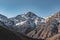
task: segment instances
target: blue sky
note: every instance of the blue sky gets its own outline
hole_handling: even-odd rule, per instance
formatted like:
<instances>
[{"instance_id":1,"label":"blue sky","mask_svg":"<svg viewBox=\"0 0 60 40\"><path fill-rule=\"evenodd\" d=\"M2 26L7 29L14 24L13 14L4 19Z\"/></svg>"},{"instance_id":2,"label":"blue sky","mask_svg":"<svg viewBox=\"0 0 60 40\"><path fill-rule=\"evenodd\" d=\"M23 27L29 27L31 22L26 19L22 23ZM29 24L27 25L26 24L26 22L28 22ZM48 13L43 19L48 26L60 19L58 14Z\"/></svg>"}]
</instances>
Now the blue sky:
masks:
<instances>
[{"instance_id":1,"label":"blue sky","mask_svg":"<svg viewBox=\"0 0 60 40\"><path fill-rule=\"evenodd\" d=\"M8 17L12 17L20 14L26 13L30 11L34 13L39 16L44 17L46 17L50 15L56 13L54 12L60 11L60 0L0 0L0 14L2 14Z\"/></svg>"}]
</instances>

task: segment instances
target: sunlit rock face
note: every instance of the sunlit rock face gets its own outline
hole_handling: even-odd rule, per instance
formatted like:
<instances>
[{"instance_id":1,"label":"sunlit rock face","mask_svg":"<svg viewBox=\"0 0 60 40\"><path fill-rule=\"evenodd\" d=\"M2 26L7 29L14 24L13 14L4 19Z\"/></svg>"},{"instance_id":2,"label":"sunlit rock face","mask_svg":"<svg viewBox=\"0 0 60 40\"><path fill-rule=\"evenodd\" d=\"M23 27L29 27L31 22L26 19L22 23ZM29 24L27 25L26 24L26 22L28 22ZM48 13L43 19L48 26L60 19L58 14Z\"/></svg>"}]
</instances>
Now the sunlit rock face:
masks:
<instances>
[{"instance_id":1,"label":"sunlit rock face","mask_svg":"<svg viewBox=\"0 0 60 40\"><path fill-rule=\"evenodd\" d=\"M54 40L58 40L59 38L58 34L60 35L59 33L60 33L60 12L58 12L53 15L47 18L45 21L47 22L43 24L41 24L35 28L34 30L28 33L27 36L29 36L29 37L38 38L39 40L41 37L42 39L47 39L47 38L50 38L50 40L53 40L51 38L53 38ZM56 37L55 37L56 34ZM46 20L47 20L47 21ZM49 39L48 39L49 40Z\"/></svg>"}]
</instances>

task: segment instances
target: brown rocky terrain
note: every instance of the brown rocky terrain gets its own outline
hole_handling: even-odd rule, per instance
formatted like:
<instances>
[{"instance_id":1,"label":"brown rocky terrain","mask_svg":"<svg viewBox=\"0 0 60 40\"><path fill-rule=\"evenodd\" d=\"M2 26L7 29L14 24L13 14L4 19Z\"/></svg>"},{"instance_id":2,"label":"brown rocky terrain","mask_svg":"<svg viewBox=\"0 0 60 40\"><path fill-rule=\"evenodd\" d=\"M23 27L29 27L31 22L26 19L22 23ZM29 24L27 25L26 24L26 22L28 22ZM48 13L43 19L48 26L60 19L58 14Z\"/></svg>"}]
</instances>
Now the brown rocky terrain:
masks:
<instances>
[{"instance_id":1,"label":"brown rocky terrain","mask_svg":"<svg viewBox=\"0 0 60 40\"><path fill-rule=\"evenodd\" d=\"M47 40L60 40L60 34L57 34L51 37L46 39Z\"/></svg>"},{"instance_id":2,"label":"brown rocky terrain","mask_svg":"<svg viewBox=\"0 0 60 40\"><path fill-rule=\"evenodd\" d=\"M60 40L59 36L60 38L60 12L58 12L56 13L55 14L51 16L46 19L47 20L46 23L42 24L41 24L38 26L32 31L27 34L27 36L40 39L40 38L48 40Z\"/></svg>"}]
</instances>

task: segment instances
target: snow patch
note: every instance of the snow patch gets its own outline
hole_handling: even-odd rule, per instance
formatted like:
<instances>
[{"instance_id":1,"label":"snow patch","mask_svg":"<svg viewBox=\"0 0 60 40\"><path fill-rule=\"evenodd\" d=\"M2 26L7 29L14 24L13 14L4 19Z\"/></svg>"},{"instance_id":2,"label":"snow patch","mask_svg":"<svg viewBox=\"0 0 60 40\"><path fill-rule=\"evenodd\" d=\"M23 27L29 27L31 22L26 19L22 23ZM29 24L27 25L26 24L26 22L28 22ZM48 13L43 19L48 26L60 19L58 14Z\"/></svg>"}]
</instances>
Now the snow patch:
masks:
<instances>
[{"instance_id":1,"label":"snow patch","mask_svg":"<svg viewBox=\"0 0 60 40\"><path fill-rule=\"evenodd\" d=\"M37 24L38 20L38 18L35 19L35 24Z\"/></svg>"},{"instance_id":2,"label":"snow patch","mask_svg":"<svg viewBox=\"0 0 60 40\"><path fill-rule=\"evenodd\" d=\"M60 18L55 18L59 23L60 23Z\"/></svg>"},{"instance_id":3,"label":"snow patch","mask_svg":"<svg viewBox=\"0 0 60 40\"><path fill-rule=\"evenodd\" d=\"M20 22L16 24L16 26L21 25L22 25L27 21L22 21L24 22Z\"/></svg>"},{"instance_id":4,"label":"snow patch","mask_svg":"<svg viewBox=\"0 0 60 40\"><path fill-rule=\"evenodd\" d=\"M43 19L41 19L41 22L45 22L45 20Z\"/></svg>"},{"instance_id":5,"label":"snow patch","mask_svg":"<svg viewBox=\"0 0 60 40\"><path fill-rule=\"evenodd\" d=\"M42 21L38 19L40 18L36 18L35 21L35 23L36 25Z\"/></svg>"}]
</instances>

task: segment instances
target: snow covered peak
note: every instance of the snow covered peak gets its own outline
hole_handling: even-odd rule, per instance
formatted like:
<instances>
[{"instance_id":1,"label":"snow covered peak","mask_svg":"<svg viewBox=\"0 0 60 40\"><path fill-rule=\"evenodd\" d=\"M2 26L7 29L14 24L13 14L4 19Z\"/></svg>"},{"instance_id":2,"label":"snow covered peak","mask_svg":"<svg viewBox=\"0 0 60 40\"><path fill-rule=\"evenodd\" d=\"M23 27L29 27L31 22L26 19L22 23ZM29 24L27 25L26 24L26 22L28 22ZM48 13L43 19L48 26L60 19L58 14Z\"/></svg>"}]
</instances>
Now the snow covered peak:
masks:
<instances>
[{"instance_id":1,"label":"snow covered peak","mask_svg":"<svg viewBox=\"0 0 60 40\"><path fill-rule=\"evenodd\" d=\"M33 16L37 16L32 12L27 12L25 15L29 17Z\"/></svg>"},{"instance_id":2,"label":"snow covered peak","mask_svg":"<svg viewBox=\"0 0 60 40\"><path fill-rule=\"evenodd\" d=\"M8 18L5 16L1 14L0 15L0 21L4 22L7 21Z\"/></svg>"},{"instance_id":3,"label":"snow covered peak","mask_svg":"<svg viewBox=\"0 0 60 40\"><path fill-rule=\"evenodd\" d=\"M9 19L15 22L14 23L17 25L20 25L24 23L26 20L34 22L36 25L40 23L44 22L44 18L40 17L39 17L32 12L28 12L28 13L20 15L17 15L16 17Z\"/></svg>"},{"instance_id":4,"label":"snow covered peak","mask_svg":"<svg viewBox=\"0 0 60 40\"><path fill-rule=\"evenodd\" d=\"M13 21L10 20L5 16L1 14L0 15L0 21L4 23L5 25L9 27L13 25Z\"/></svg>"},{"instance_id":5,"label":"snow covered peak","mask_svg":"<svg viewBox=\"0 0 60 40\"><path fill-rule=\"evenodd\" d=\"M0 17L7 17L5 16L1 14L0 13Z\"/></svg>"},{"instance_id":6,"label":"snow covered peak","mask_svg":"<svg viewBox=\"0 0 60 40\"><path fill-rule=\"evenodd\" d=\"M29 17L38 16L36 15L32 12L27 12L25 15L27 17Z\"/></svg>"}]
</instances>

